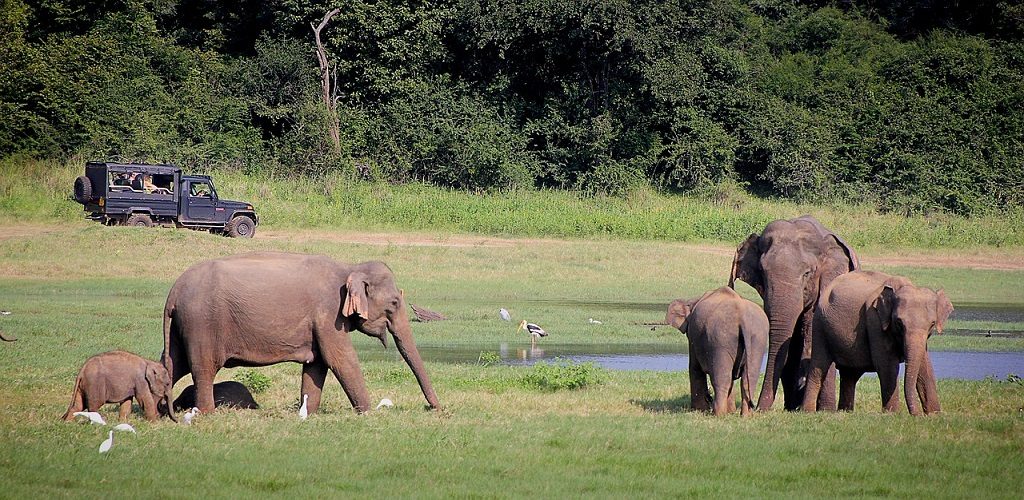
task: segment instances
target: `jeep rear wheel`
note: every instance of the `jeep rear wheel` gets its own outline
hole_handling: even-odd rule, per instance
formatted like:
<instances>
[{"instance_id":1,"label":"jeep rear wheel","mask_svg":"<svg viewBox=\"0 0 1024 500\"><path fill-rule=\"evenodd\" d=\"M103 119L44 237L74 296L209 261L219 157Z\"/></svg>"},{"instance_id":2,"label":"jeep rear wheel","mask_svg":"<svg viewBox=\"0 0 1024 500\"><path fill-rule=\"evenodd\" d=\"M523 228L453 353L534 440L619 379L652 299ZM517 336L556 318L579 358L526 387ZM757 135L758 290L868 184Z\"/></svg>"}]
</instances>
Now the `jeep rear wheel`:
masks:
<instances>
[{"instance_id":1,"label":"jeep rear wheel","mask_svg":"<svg viewBox=\"0 0 1024 500\"><path fill-rule=\"evenodd\" d=\"M92 200L92 187L90 179L86 176L79 176L74 183L74 197L76 201L82 204L85 204Z\"/></svg>"},{"instance_id":2,"label":"jeep rear wheel","mask_svg":"<svg viewBox=\"0 0 1024 500\"><path fill-rule=\"evenodd\" d=\"M140 213L135 213L127 218L126 224L127 226L150 227L154 224L151 218L148 214Z\"/></svg>"},{"instance_id":3,"label":"jeep rear wheel","mask_svg":"<svg viewBox=\"0 0 1024 500\"><path fill-rule=\"evenodd\" d=\"M228 236L236 238L251 238L254 236L255 228L255 223L250 217L242 215L243 216L237 216L230 220L225 227L225 231Z\"/></svg>"}]
</instances>

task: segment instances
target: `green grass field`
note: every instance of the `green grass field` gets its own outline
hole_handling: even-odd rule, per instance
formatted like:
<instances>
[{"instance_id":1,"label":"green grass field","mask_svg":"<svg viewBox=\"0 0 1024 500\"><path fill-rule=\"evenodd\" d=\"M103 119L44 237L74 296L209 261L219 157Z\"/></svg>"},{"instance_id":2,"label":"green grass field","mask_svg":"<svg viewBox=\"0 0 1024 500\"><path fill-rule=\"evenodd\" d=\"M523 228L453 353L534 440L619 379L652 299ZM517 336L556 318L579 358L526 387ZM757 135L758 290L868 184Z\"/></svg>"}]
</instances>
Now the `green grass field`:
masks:
<instances>
[{"instance_id":1,"label":"green grass field","mask_svg":"<svg viewBox=\"0 0 1024 500\"><path fill-rule=\"evenodd\" d=\"M855 414L807 415L774 411L745 419L736 415L718 419L688 411L688 384L685 373L596 371L583 389L554 391L536 386L537 368L436 363L428 365L444 411L425 411L423 398L404 363L377 357L362 364L373 399L394 399L396 407L355 416L336 381L328 380L321 412L301 423L296 416L300 367L290 363L256 369L271 380L257 411L219 411L185 427L165 419L152 425L133 414L139 435L117 434L112 452L96 453L106 428L61 422L79 365L92 354L121 347L157 359L162 348L160 314L169 285L187 266L207 258L259 249L320 253L345 261L384 260L393 268L410 301L446 314L449 321L413 325L420 346L457 344L529 347L529 339L496 317L499 306L550 330L549 343L684 344L685 338L670 329L639 324L662 319L661 305L726 283L731 245L617 240L509 240L443 233L372 233L265 229L252 240L234 240L186 230L113 228L69 220L62 222L0 223L0 307L13 313L0 318L0 328L20 339L0 347L0 490L3 496L203 496L223 498L251 495L300 496L664 496L859 496L1016 497L1024 475L1024 388L1019 381L939 381L943 414L925 418L881 414L876 380L862 380ZM909 276L920 285L947 288L953 302L1023 305L1024 271L948 266L951 253L872 249L862 255L867 266ZM1024 340L943 335L932 338L931 349L1024 350ZM959 255L982 262L1020 260L1020 249L966 251ZM368 355L382 349L368 338L355 333L358 350ZM950 321L950 328L986 328L982 323ZM989 323L987 328L1024 329L1019 323ZM932 264L906 263L907 255L921 256ZM235 369L220 372L223 380L239 375ZM755 292L743 284L741 293L755 299ZM605 322L599 327L586 323L589 316ZM103 412L114 419L113 405Z\"/></svg>"}]
</instances>

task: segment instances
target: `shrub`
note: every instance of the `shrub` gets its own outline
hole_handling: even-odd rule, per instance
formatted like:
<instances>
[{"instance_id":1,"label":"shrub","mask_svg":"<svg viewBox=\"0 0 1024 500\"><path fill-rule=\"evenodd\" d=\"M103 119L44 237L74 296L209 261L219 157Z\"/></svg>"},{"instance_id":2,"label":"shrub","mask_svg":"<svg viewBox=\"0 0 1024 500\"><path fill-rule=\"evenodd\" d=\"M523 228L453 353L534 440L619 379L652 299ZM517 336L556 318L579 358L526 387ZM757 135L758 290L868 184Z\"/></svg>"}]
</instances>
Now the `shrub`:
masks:
<instances>
[{"instance_id":1,"label":"shrub","mask_svg":"<svg viewBox=\"0 0 1024 500\"><path fill-rule=\"evenodd\" d=\"M523 379L526 385L549 391L555 391L564 389L575 390L602 383L606 374L604 369L591 362L576 363L558 358L551 363L541 361L535 364L532 369Z\"/></svg>"},{"instance_id":2,"label":"shrub","mask_svg":"<svg viewBox=\"0 0 1024 500\"><path fill-rule=\"evenodd\" d=\"M247 368L239 371L235 376L235 380L243 384L254 394L258 394L266 391L271 385L271 379L267 376L255 370L256 369Z\"/></svg>"}]
</instances>

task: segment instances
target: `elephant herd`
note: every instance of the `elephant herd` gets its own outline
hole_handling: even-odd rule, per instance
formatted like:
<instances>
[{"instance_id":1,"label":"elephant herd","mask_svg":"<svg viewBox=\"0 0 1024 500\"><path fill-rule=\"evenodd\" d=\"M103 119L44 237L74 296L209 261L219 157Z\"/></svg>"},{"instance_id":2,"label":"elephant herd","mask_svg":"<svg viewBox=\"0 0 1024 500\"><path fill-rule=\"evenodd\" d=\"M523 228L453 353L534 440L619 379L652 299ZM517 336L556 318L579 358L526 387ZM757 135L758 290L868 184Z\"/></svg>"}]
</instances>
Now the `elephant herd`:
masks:
<instances>
[{"instance_id":1,"label":"elephant herd","mask_svg":"<svg viewBox=\"0 0 1024 500\"><path fill-rule=\"evenodd\" d=\"M926 344L933 331L940 333L953 307L945 293L913 285L907 278L863 269L853 248L810 216L770 222L761 234L751 234L736 250L728 286L707 293L697 299L673 301L669 306L665 321L689 336L691 407L705 411L712 402L715 415L733 410L732 381L741 379L741 413L748 414L755 408L753 398L757 375L767 346L767 365L756 409L771 409L781 380L787 410L836 410L835 371L840 373L839 410L853 410L857 380L866 372L878 372L884 411L897 411L898 364L905 362L904 396L910 414L940 412L934 373ZM749 283L763 299L764 310L734 292L736 278ZM713 400L708 396L707 375L715 392Z\"/></svg>"},{"instance_id":2,"label":"elephant herd","mask_svg":"<svg viewBox=\"0 0 1024 500\"><path fill-rule=\"evenodd\" d=\"M726 414L734 408L733 381L740 378L742 414L771 409L781 380L786 409L835 409L835 369L842 375L838 407L852 411L856 381L864 372L879 372L884 409L897 410L898 364L906 361L905 399L912 415L939 411L934 374L925 343L932 330L941 333L952 306L944 293L914 286L907 278L861 270L856 253L847 243L809 216L770 222L761 234L753 234L737 248L728 285L695 299L672 302L665 320L689 336L692 408ZM323 256L262 252L206 260L187 269L171 287L163 312L163 353L159 363L120 350L93 356L82 366L65 419L84 409L95 411L107 403L121 403L121 418L126 417L134 397L149 420L165 414L175 419L171 398L173 384L190 373L195 385L189 401L202 412L211 412L215 404L215 376L221 368L295 362L302 363L301 393L308 412L317 412L328 370L336 377L354 409L364 413L372 406L349 332L358 331L378 339L387 348L389 335L415 377L430 408L441 407L413 338L404 293L397 287L392 271L380 261L346 265ZM741 297L733 289L736 278L747 282L763 297L764 309ZM759 398L753 398L764 353L768 359ZM706 377L710 376L714 397L709 394Z\"/></svg>"}]
</instances>

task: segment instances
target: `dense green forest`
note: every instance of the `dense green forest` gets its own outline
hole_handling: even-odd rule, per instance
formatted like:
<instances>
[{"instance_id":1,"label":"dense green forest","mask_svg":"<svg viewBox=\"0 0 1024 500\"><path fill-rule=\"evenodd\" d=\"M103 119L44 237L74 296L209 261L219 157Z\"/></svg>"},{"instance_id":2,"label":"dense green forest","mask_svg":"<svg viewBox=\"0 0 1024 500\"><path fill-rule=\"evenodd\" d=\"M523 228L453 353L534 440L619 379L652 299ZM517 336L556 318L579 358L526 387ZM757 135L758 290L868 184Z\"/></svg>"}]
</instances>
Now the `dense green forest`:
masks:
<instances>
[{"instance_id":1,"label":"dense green forest","mask_svg":"<svg viewBox=\"0 0 1024 500\"><path fill-rule=\"evenodd\" d=\"M616 194L641 185L669 191L700 191L726 182L756 193L805 201L858 200L898 213L994 213L1024 205L1024 6L1018 1L939 2L935 0L799 1L789 0L355 0L338 4L303 0L1 0L0 31L0 156L165 161L195 169L228 168L256 175L313 176L341 172L380 182L422 181L469 191L546 187ZM330 71L321 73L314 32L318 26Z\"/></svg>"}]
</instances>

